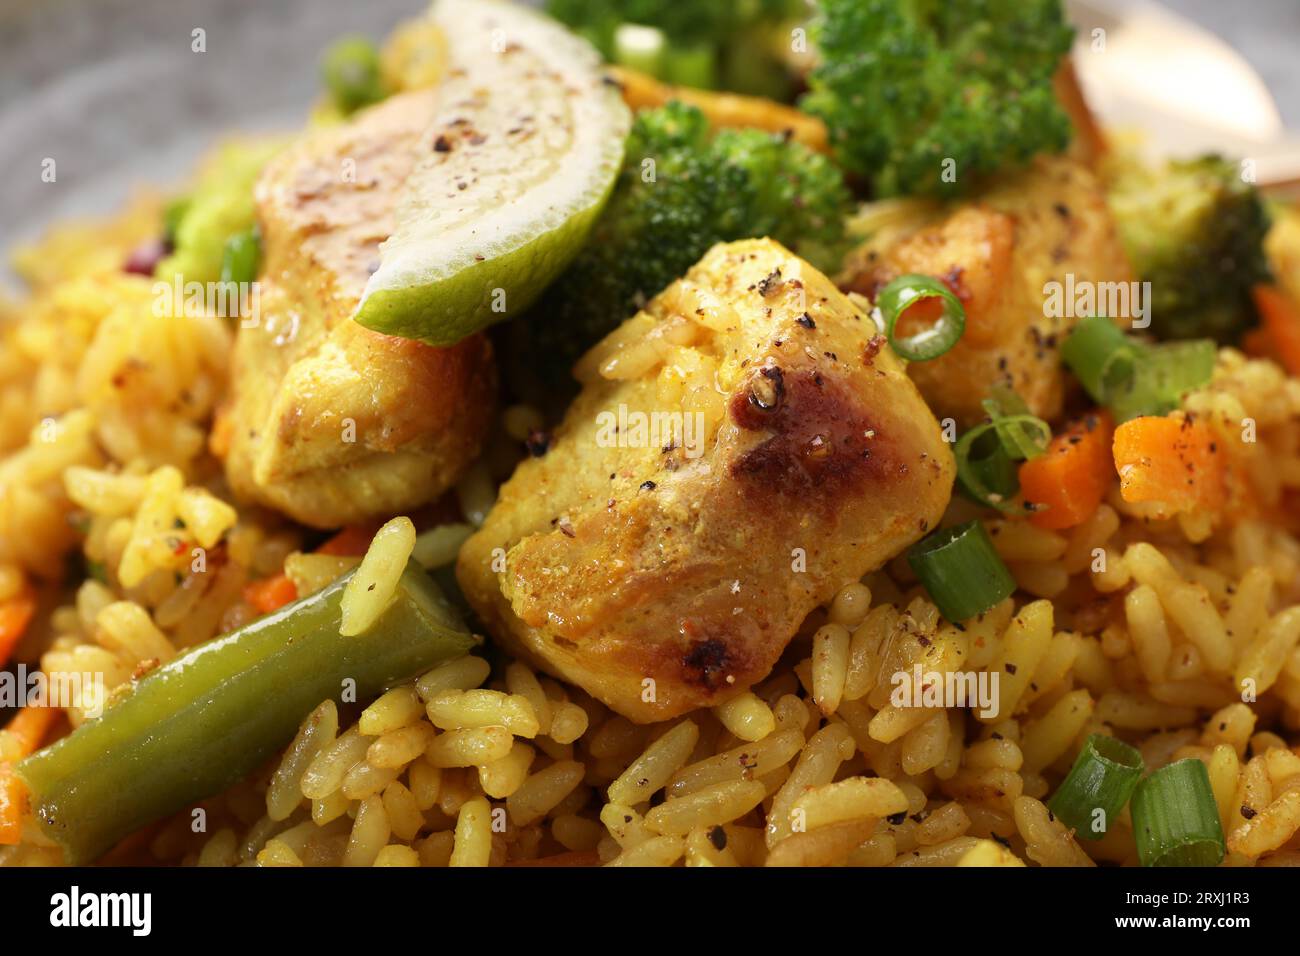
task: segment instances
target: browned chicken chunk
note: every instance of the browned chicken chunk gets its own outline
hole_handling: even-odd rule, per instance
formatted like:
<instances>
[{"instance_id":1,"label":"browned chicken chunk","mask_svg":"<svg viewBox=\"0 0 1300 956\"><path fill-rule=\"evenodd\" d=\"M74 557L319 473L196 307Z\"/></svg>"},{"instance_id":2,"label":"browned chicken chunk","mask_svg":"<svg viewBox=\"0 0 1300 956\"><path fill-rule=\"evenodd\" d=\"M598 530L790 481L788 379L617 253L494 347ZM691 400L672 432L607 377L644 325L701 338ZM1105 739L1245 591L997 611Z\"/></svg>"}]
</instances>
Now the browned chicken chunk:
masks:
<instances>
[{"instance_id":1,"label":"browned chicken chunk","mask_svg":"<svg viewBox=\"0 0 1300 956\"><path fill-rule=\"evenodd\" d=\"M965 334L955 347L936 360L910 365L909 372L936 414L969 426L985 415L980 403L996 382L1013 386L1035 415L1050 418L1061 412L1065 382L1057 348L1081 315L1054 315L1046 285L1054 281L1067 288L1131 281L1133 277L1097 176L1078 161L1064 157L1039 157L1031 167L973 200L947 207L897 200L882 209L887 224L851 256L839 280L842 287L874 299L882 287L901 274L920 273L940 278L963 301L967 317ZM926 320L908 313L898 324L900 334L911 334L910 322Z\"/></svg>"},{"instance_id":2,"label":"browned chicken chunk","mask_svg":"<svg viewBox=\"0 0 1300 956\"><path fill-rule=\"evenodd\" d=\"M490 345L480 334L445 349L368 331L350 319L390 230L405 179L429 144L423 140L436 108L437 89L398 94L343 125L314 131L271 162L259 181L255 195L266 254L256 325L239 331L234 360L232 394L214 433L214 449L224 457L230 486L243 498L275 508L308 525L330 527L416 507L443 492L477 454L492 411L495 384Z\"/></svg>"},{"instance_id":3,"label":"browned chicken chunk","mask_svg":"<svg viewBox=\"0 0 1300 956\"><path fill-rule=\"evenodd\" d=\"M586 355L577 370L584 387L544 453L520 465L484 525L461 550L457 574L467 597L500 641L638 722L660 720L737 695L767 675L809 612L833 596L837 589L884 563L936 525L950 497L955 467L939 426L870 319L813 268L771 240L748 240L714 247L699 264Z\"/></svg>"}]
</instances>

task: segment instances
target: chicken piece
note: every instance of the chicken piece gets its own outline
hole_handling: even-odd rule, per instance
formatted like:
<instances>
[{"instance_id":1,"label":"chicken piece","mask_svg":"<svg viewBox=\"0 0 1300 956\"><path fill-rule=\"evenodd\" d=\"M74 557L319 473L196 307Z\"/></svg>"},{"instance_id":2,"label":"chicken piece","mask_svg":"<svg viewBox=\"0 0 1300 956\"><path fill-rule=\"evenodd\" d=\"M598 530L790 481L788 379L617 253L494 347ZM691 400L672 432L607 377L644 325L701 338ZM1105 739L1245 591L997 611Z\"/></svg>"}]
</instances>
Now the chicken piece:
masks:
<instances>
[{"instance_id":1,"label":"chicken piece","mask_svg":"<svg viewBox=\"0 0 1300 956\"><path fill-rule=\"evenodd\" d=\"M946 207L922 203L895 202L885 207L887 225L848 257L839 285L874 300L882 287L902 273L922 273L942 279L964 304L967 317L965 334L954 348L936 360L910 365L909 373L936 414L969 426L984 417L981 403L996 382L1013 386L1036 416L1052 419L1061 412L1065 382L1057 349L1080 316L1050 314L1046 284L1055 280L1066 287L1131 281L1133 276L1098 179L1086 166L1065 157L1039 157L1029 169L1003 181L974 200ZM897 323L900 334L911 334L913 321L927 321L920 305ZM912 222L899 225L911 213Z\"/></svg>"},{"instance_id":2,"label":"chicken piece","mask_svg":"<svg viewBox=\"0 0 1300 956\"><path fill-rule=\"evenodd\" d=\"M271 506L310 526L331 527L413 508L442 493L477 454L492 412L496 378L488 340L479 334L447 349L368 331L350 319L394 222L394 210L407 176L429 144L424 141L439 95L436 89L398 94L344 124L314 131L270 162L258 183L256 199L265 250L258 322L238 332L230 399L214 431L213 449L224 458L231 487L244 499Z\"/></svg>"},{"instance_id":3,"label":"chicken piece","mask_svg":"<svg viewBox=\"0 0 1300 956\"><path fill-rule=\"evenodd\" d=\"M691 271L590 351L576 370L584 386L544 453L519 465L484 524L459 553L458 576L466 596L499 641L638 722L661 720L738 695L768 673L811 610L924 535L940 519L950 497L955 467L939 426L872 322L817 271L772 240L748 240L714 247Z\"/></svg>"}]
</instances>

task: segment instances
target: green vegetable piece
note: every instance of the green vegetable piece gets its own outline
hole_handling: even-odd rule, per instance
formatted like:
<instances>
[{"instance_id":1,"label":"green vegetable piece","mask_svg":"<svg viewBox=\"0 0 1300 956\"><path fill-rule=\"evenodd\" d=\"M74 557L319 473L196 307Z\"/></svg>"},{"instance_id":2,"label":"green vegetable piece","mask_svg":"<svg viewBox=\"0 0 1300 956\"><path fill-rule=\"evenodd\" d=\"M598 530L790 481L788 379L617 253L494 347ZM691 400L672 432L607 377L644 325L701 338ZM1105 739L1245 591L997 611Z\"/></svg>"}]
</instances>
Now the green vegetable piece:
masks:
<instances>
[{"instance_id":1,"label":"green vegetable piece","mask_svg":"<svg viewBox=\"0 0 1300 956\"><path fill-rule=\"evenodd\" d=\"M556 394L571 386L570 370L577 357L693 266L715 243L769 235L824 272L837 270L845 248L844 221L853 204L840 172L827 158L797 143L754 129L727 129L712 136L706 116L697 108L675 101L661 108L639 112L633 124L617 186L583 250L523 321L514 324L509 352L514 372L543 379L542 394Z\"/></svg>"},{"instance_id":2,"label":"green vegetable piece","mask_svg":"<svg viewBox=\"0 0 1300 956\"><path fill-rule=\"evenodd\" d=\"M1112 394L1131 378L1141 344L1136 340L1129 339L1112 321L1103 317L1088 317L1080 320L1061 346L1062 360L1073 372L1089 396L1100 405L1107 405Z\"/></svg>"},{"instance_id":3,"label":"green vegetable piece","mask_svg":"<svg viewBox=\"0 0 1300 956\"><path fill-rule=\"evenodd\" d=\"M748 94L782 98L791 91L791 78L788 66L792 28L805 22L810 6L803 0L632 0L546 0L546 11L594 44L607 59L678 84L704 88L722 88ZM656 51L625 31L651 28L663 37L663 46Z\"/></svg>"},{"instance_id":4,"label":"green vegetable piece","mask_svg":"<svg viewBox=\"0 0 1300 956\"><path fill-rule=\"evenodd\" d=\"M1271 221L1255 186L1245 181L1239 165L1222 157L1212 155L1149 169L1135 163L1122 165L1107 194L1123 243L1140 280L1150 283L1148 300L1152 334L1161 339L1212 338L1221 343L1231 343L1258 321L1250 293L1252 285L1268 280L1270 272L1263 245Z\"/></svg>"},{"instance_id":5,"label":"green vegetable piece","mask_svg":"<svg viewBox=\"0 0 1300 956\"><path fill-rule=\"evenodd\" d=\"M955 195L970 189L983 175L1025 164L1035 153L1060 151L1070 142L1071 126L1054 93L1053 76L1073 41L1058 0L822 0L812 30L820 61L809 76L810 91L802 106L826 121L835 154L847 169L871 179L877 195Z\"/></svg>"},{"instance_id":6,"label":"green vegetable piece","mask_svg":"<svg viewBox=\"0 0 1300 956\"><path fill-rule=\"evenodd\" d=\"M323 79L335 105L345 116L361 108L382 101L388 94L381 77L379 52L373 41L363 36L348 36L335 41L327 50L322 58L321 69Z\"/></svg>"},{"instance_id":7,"label":"green vegetable piece","mask_svg":"<svg viewBox=\"0 0 1300 956\"><path fill-rule=\"evenodd\" d=\"M223 250L221 282L244 284L251 283L256 279L261 256L261 246L259 232L255 229L233 235L227 240Z\"/></svg>"},{"instance_id":8,"label":"green vegetable piece","mask_svg":"<svg viewBox=\"0 0 1300 956\"><path fill-rule=\"evenodd\" d=\"M1116 420L1121 422L1143 415L1163 415L1179 407L1183 394L1211 382L1217 356L1217 348L1211 340L1163 343L1140 350L1130 376L1113 390L1109 402Z\"/></svg>"},{"instance_id":9,"label":"green vegetable piece","mask_svg":"<svg viewBox=\"0 0 1300 956\"><path fill-rule=\"evenodd\" d=\"M1115 738L1094 733L1089 737L1066 778L1048 803L1049 810L1067 826L1073 829L1077 838L1088 840L1101 839L1120 815L1138 783L1144 770L1144 760L1135 748Z\"/></svg>"},{"instance_id":10,"label":"green vegetable piece","mask_svg":"<svg viewBox=\"0 0 1300 956\"><path fill-rule=\"evenodd\" d=\"M319 592L299 600L232 633L196 647L143 677L127 696L65 738L21 761L15 769L30 792L32 804L43 831L64 850L66 863L76 865L93 861L132 831L225 789L256 769L290 741L304 717L325 698L339 699L347 681L355 682L356 699L364 700L445 660L467 653L477 642L423 570L411 563L402 575L394 601L370 630L352 638L339 635L341 595L352 571Z\"/></svg>"},{"instance_id":11,"label":"green vegetable piece","mask_svg":"<svg viewBox=\"0 0 1300 956\"><path fill-rule=\"evenodd\" d=\"M621 65L658 77L663 75L665 57L667 52L667 40L662 31L655 27L626 23L615 28L613 43L613 61Z\"/></svg>"},{"instance_id":12,"label":"green vegetable piece","mask_svg":"<svg viewBox=\"0 0 1300 956\"><path fill-rule=\"evenodd\" d=\"M1177 408L1186 393L1211 382L1218 351L1211 340L1150 344L1128 337L1106 318L1090 317L1080 321L1062 346L1062 358L1094 401L1111 409L1118 423L1143 415L1162 415Z\"/></svg>"},{"instance_id":13,"label":"green vegetable piece","mask_svg":"<svg viewBox=\"0 0 1300 956\"><path fill-rule=\"evenodd\" d=\"M702 89L714 89L717 85L717 58L714 50L707 45L698 44L694 45L675 47L669 50L664 61L662 77L670 83Z\"/></svg>"},{"instance_id":14,"label":"green vegetable piece","mask_svg":"<svg viewBox=\"0 0 1300 956\"><path fill-rule=\"evenodd\" d=\"M965 330L965 312L962 303L942 282L929 276L916 274L906 274L893 279L880 291L875 303L885 321L886 333L893 350L902 357L911 361L927 361L941 356L957 344ZM938 298L942 308L941 316L934 325L905 338L895 335L896 323L911 306L927 298Z\"/></svg>"},{"instance_id":15,"label":"green vegetable piece","mask_svg":"<svg viewBox=\"0 0 1300 956\"><path fill-rule=\"evenodd\" d=\"M1000 417L972 428L960 437L954 447L958 482L963 491L976 502L1006 513L1024 513L1011 501L1020 488L1016 462L1032 456L1021 454L1019 448L1003 436L1003 432L1027 435L1038 434L1045 447L1050 438L1050 426L1033 415L1014 415Z\"/></svg>"},{"instance_id":16,"label":"green vegetable piece","mask_svg":"<svg viewBox=\"0 0 1300 956\"><path fill-rule=\"evenodd\" d=\"M283 145L280 141L242 141L225 145L203 169L183 211L177 209L172 254L160 262L155 270L155 278L169 282L179 275L183 282L213 283L220 279L226 242L233 235L251 230L255 226L254 185L266 163Z\"/></svg>"},{"instance_id":17,"label":"green vegetable piece","mask_svg":"<svg viewBox=\"0 0 1300 956\"><path fill-rule=\"evenodd\" d=\"M1033 458L1045 452L1051 440L1051 428L1046 422L1032 415L1026 403L1015 391L1005 384L996 384L990 390L990 397L980 402L994 426L1001 445L1012 460L1021 461Z\"/></svg>"},{"instance_id":18,"label":"green vegetable piece","mask_svg":"<svg viewBox=\"0 0 1300 956\"><path fill-rule=\"evenodd\" d=\"M1225 843L1218 812L1205 764L1196 758L1185 758L1155 771L1138 785L1132 796L1131 814L1138 855L1143 866L1205 867L1219 865L1225 854Z\"/></svg>"},{"instance_id":19,"label":"green vegetable piece","mask_svg":"<svg viewBox=\"0 0 1300 956\"><path fill-rule=\"evenodd\" d=\"M961 623L992 608L1015 590L1015 581L995 550L987 531L977 519L964 524L936 531L912 546L907 553L908 563L944 617L952 623Z\"/></svg>"},{"instance_id":20,"label":"green vegetable piece","mask_svg":"<svg viewBox=\"0 0 1300 956\"><path fill-rule=\"evenodd\" d=\"M174 247L177 241L177 234L180 224L192 205L192 196L182 196L169 201L165 206L163 215L164 225L164 241L170 247Z\"/></svg>"}]
</instances>

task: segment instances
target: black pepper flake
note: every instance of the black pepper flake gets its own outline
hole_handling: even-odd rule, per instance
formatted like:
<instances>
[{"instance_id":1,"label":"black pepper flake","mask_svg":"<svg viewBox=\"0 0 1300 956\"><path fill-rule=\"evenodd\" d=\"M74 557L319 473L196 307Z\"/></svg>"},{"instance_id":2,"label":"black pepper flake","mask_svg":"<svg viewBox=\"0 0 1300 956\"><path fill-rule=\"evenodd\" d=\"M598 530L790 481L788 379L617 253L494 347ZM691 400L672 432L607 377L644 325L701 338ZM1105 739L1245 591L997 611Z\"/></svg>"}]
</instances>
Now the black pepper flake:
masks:
<instances>
[{"instance_id":1,"label":"black pepper flake","mask_svg":"<svg viewBox=\"0 0 1300 956\"><path fill-rule=\"evenodd\" d=\"M445 135L439 134L435 140L433 146L434 152L445 153L450 152L453 148L450 140Z\"/></svg>"},{"instance_id":2,"label":"black pepper flake","mask_svg":"<svg viewBox=\"0 0 1300 956\"><path fill-rule=\"evenodd\" d=\"M1243 818L1247 820L1253 819L1257 815L1257 811L1246 805L1240 807L1240 813Z\"/></svg>"},{"instance_id":3,"label":"black pepper flake","mask_svg":"<svg viewBox=\"0 0 1300 956\"><path fill-rule=\"evenodd\" d=\"M777 268L759 283L757 288L760 294L766 298L782 285L781 270Z\"/></svg>"},{"instance_id":4,"label":"black pepper flake","mask_svg":"<svg viewBox=\"0 0 1300 956\"><path fill-rule=\"evenodd\" d=\"M1016 666L1009 662L1005 664L1005 668L1006 672L1014 676L1016 674L1017 670Z\"/></svg>"},{"instance_id":5,"label":"black pepper flake","mask_svg":"<svg viewBox=\"0 0 1300 956\"><path fill-rule=\"evenodd\" d=\"M646 480L639 486L640 490L649 491L656 489L656 483L651 480Z\"/></svg>"},{"instance_id":6,"label":"black pepper flake","mask_svg":"<svg viewBox=\"0 0 1300 956\"><path fill-rule=\"evenodd\" d=\"M756 407L766 411L775 409L779 406L784 396L784 380L782 370L776 366L767 366L760 370L760 378L755 378L751 385L749 393L749 402Z\"/></svg>"},{"instance_id":7,"label":"black pepper flake","mask_svg":"<svg viewBox=\"0 0 1300 956\"><path fill-rule=\"evenodd\" d=\"M726 849L728 841L726 833L722 826L714 826L708 832L708 837L710 842L717 850L721 851Z\"/></svg>"},{"instance_id":8,"label":"black pepper flake","mask_svg":"<svg viewBox=\"0 0 1300 956\"><path fill-rule=\"evenodd\" d=\"M796 322L804 328L811 330L816 328L815 320L811 317L809 313L805 312L796 319Z\"/></svg>"}]
</instances>

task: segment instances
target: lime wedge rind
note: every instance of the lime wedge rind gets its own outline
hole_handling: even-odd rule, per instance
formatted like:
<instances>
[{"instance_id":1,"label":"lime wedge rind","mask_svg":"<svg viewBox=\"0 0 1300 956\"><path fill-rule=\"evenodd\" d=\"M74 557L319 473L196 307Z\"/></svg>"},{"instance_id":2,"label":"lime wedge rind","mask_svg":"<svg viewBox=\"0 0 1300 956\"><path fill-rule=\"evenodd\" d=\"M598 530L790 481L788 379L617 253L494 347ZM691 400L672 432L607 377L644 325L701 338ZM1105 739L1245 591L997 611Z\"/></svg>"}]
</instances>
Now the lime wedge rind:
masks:
<instances>
[{"instance_id":1,"label":"lime wedge rind","mask_svg":"<svg viewBox=\"0 0 1300 956\"><path fill-rule=\"evenodd\" d=\"M368 291L357 321L370 329L439 346L449 346L479 331L494 320L505 319L528 308L575 257L599 215L608 194L608 189L599 202L572 216L561 225L494 259L470 263L440 285L436 304L403 288Z\"/></svg>"},{"instance_id":2,"label":"lime wedge rind","mask_svg":"<svg viewBox=\"0 0 1300 956\"><path fill-rule=\"evenodd\" d=\"M498 0L438 0L428 14L448 38L449 67L429 134L429 151L408 179L390 238L381 247L380 266L371 277L354 318L372 330L444 346L526 309L576 256L610 193L620 167L630 116L616 88L605 81L599 55L588 43L538 13Z\"/></svg>"}]
</instances>

